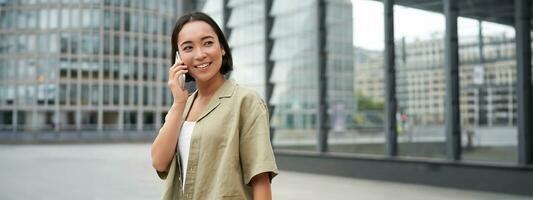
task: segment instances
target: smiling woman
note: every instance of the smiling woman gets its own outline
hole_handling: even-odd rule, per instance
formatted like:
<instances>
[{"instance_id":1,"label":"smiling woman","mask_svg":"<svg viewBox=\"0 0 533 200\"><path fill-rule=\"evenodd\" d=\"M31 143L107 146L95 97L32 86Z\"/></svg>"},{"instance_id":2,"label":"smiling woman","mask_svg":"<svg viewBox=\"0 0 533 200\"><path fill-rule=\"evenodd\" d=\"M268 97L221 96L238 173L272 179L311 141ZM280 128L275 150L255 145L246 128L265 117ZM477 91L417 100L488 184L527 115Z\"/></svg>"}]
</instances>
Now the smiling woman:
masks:
<instances>
[{"instance_id":1,"label":"smiling woman","mask_svg":"<svg viewBox=\"0 0 533 200\"><path fill-rule=\"evenodd\" d=\"M152 163L158 174L167 183L162 199L222 199L226 198L245 199L271 199L270 181L278 172L270 142L268 112L266 104L253 90L239 86L234 82L226 80L223 75L233 69L232 57L227 41L218 25L204 13L195 12L182 16L177 22L172 33L172 52L178 53L181 60L172 58L173 65L168 70L168 84L174 100L163 125L152 145ZM188 91L180 86L178 77L186 73L186 81L195 81L198 90L189 96Z\"/></svg>"}]
</instances>

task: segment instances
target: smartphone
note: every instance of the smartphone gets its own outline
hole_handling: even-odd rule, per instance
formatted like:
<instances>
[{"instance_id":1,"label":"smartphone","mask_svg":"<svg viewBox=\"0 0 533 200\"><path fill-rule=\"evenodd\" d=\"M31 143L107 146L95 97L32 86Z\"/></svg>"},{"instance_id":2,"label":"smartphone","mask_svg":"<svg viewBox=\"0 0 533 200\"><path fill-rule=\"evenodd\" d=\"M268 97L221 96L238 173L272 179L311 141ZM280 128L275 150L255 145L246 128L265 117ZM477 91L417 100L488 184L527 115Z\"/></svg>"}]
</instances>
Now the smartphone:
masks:
<instances>
[{"instance_id":1,"label":"smartphone","mask_svg":"<svg viewBox=\"0 0 533 200\"><path fill-rule=\"evenodd\" d=\"M186 77L185 74L183 74L178 77L178 82L180 86L182 89L183 91L185 88L185 81ZM176 63L180 62L181 60L179 56L178 51L176 51L175 62Z\"/></svg>"}]
</instances>

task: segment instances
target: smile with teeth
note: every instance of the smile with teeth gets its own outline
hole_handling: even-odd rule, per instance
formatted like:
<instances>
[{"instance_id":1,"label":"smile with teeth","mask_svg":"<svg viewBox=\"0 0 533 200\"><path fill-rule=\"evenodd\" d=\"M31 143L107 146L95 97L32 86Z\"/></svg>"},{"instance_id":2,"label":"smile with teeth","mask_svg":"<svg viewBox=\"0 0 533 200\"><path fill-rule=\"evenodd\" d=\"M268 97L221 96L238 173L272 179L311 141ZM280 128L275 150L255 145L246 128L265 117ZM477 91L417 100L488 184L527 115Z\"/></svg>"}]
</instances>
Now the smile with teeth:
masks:
<instances>
[{"instance_id":1,"label":"smile with teeth","mask_svg":"<svg viewBox=\"0 0 533 200\"><path fill-rule=\"evenodd\" d=\"M195 66L197 68L201 68L199 69L205 68L211 64L210 62L208 63L206 63Z\"/></svg>"}]
</instances>

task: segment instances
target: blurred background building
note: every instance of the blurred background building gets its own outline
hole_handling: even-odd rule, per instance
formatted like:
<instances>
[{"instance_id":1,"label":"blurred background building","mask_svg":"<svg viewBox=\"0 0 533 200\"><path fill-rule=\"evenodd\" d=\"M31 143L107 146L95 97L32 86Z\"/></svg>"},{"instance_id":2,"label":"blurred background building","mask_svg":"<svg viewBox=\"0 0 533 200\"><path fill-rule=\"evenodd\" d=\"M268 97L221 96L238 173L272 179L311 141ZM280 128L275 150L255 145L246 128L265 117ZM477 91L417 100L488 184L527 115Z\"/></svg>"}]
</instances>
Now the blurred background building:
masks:
<instances>
[{"instance_id":1,"label":"blurred background building","mask_svg":"<svg viewBox=\"0 0 533 200\"><path fill-rule=\"evenodd\" d=\"M53 131L76 130L102 131L111 130L156 130L170 103L166 85L166 68L169 58L168 39L177 15L176 10L176 1L134 1L106 0L104 1L2 1L0 11L0 76L0 103L1 129L17 131Z\"/></svg>"},{"instance_id":2,"label":"blurred background building","mask_svg":"<svg viewBox=\"0 0 533 200\"><path fill-rule=\"evenodd\" d=\"M0 90L2 94L1 129L7 131L55 131L76 130L99 131L152 131L158 128L170 102L170 95L165 86L169 52L168 37L178 14L190 10L201 10L210 14L225 30L235 57L235 71L231 77L243 85L254 88L264 97L268 81L273 85L271 104L280 109L274 109L273 123L280 131L286 129L311 130L317 122L317 95L319 55L318 40L318 5L315 0L303 1L273 1L269 15L274 19L269 36L265 36L265 1L133 1L108 0L98 1L3 1L2 6L1 32L2 44L2 83ZM336 119L332 125L341 130L351 125L354 118L352 26L352 10L350 1L338 0L327 4L326 29L329 33L326 39L327 59L326 76L330 78L327 96L331 116ZM269 81L265 80L267 59L274 64ZM266 37L273 41L270 55L265 54Z\"/></svg>"},{"instance_id":3,"label":"blurred background building","mask_svg":"<svg viewBox=\"0 0 533 200\"><path fill-rule=\"evenodd\" d=\"M271 115L272 140L278 161L284 169L347 176L533 195L525 186L532 181L533 145L531 85L531 0L488 1L482 0L192 0L163 0L153 1L131 0L0 0L0 138L5 141L16 141L30 134L33 140L42 141L83 138L83 133L108 139L111 133L123 138L140 135L149 142L155 135L171 103L171 95L166 86L167 70L170 60L170 35L177 17L188 11L202 11L211 15L224 31L233 53L235 69L229 76L240 84L254 89L268 102Z\"/></svg>"}]
</instances>

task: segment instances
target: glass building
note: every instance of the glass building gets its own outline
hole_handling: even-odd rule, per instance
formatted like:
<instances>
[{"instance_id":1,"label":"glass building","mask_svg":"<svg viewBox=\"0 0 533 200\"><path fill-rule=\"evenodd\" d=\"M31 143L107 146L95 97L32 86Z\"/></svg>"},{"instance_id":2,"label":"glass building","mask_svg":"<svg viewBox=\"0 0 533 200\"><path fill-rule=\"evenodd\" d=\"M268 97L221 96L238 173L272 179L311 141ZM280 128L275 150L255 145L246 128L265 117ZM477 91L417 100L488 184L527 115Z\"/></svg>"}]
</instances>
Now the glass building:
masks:
<instances>
[{"instance_id":1,"label":"glass building","mask_svg":"<svg viewBox=\"0 0 533 200\"><path fill-rule=\"evenodd\" d=\"M49 130L53 131L72 130L153 130L160 125L171 99L166 87L167 69L170 60L169 36L177 15L177 2L170 0L152 1L130 0L88 0L84 1L58 0L43 1L27 0L23 1L5 0L0 2L0 123L2 130L26 131Z\"/></svg>"},{"instance_id":2,"label":"glass building","mask_svg":"<svg viewBox=\"0 0 533 200\"><path fill-rule=\"evenodd\" d=\"M321 55L319 34L320 30L318 14L319 10L317 1L313 0L299 1L273 1L270 14L275 19L269 36L273 39L272 53L269 58L275 63L270 81L275 85L270 103L275 106L273 122L279 136L283 129L302 130L313 130L318 122L317 112L318 102L319 68ZM352 124L354 108L353 77L352 14L351 2L344 0L326 1L325 31L327 36L325 40L326 64L327 88L327 106L329 110L329 126L336 130L343 131Z\"/></svg>"},{"instance_id":3,"label":"glass building","mask_svg":"<svg viewBox=\"0 0 533 200\"><path fill-rule=\"evenodd\" d=\"M336 0L326 1L324 6L319 6L319 0L294 1L236 0L229 0L225 9L229 14L226 31L235 61L235 69L231 76L240 84L256 89L261 96L270 103L272 114L271 123L275 131L275 143L283 146L283 143L308 145L312 144L316 135L318 121L319 90L319 66L324 64L325 74L328 78L326 99L329 118L328 126L332 127L334 131L343 131L353 128L354 113L355 109L353 87L352 13L351 2L344 0ZM322 8L326 14L322 19L318 14ZM319 37L319 32L324 32L327 37L323 39ZM326 54L322 58L322 49Z\"/></svg>"}]
</instances>

